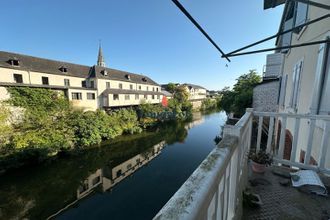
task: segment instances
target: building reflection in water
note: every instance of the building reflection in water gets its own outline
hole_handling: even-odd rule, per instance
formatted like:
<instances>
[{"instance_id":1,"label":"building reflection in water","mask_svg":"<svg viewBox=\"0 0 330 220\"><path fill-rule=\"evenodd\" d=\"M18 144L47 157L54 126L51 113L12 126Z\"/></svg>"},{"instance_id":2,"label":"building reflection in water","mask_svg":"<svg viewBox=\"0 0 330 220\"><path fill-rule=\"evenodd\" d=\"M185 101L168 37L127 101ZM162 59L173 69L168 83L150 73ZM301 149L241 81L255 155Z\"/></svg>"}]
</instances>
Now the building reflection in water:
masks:
<instances>
[{"instance_id":1,"label":"building reflection in water","mask_svg":"<svg viewBox=\"0 0 330 220\"><path fill-rule=\"evenodd\" d=\"M166 143L165 141L161 141L161 142L151 147L145 152L138 154L131 158L116 166L112 168L106 167L98 169L93 173L86 178L81 184L77 190L77 195L76 200L71 203L67 205L62 209L47 218L47 219L51 219L72 206L72 205L76 203L81 199L87 196L94 191L96 187L100 186L103 192L108 191L121 181L135 172L160 154L163 148L165 147Z\"/></svg>"},{"instance_id":2,"label":"building reflection in water","mask_svg":"<svg viewBox=\"0 0 330 220\"><path fill-rule=\"evenodd\" d=\"M188 122L185 126L185 130L186 129L188 130L198 125L202 124L205 120L201 112L194 112L193 115L193 121L189 123Z\"/></svg>"},{"instance_id":3,"label":"building reflection in water","mask_svg":"<svg viewBox=\"0 0 330 220\"><path fill-rule=\"evenodd\" d=\"M81 186L77 190L77 198L78 200L84 197L93 191L94 188L100 185L102 186L102 191L104 192L110 189L124 179L132 174L140 168L149 162L160 154L165 145L165 141L163 141L153 146L146 152L136 155L128 160L110 169L107 167L96 170L96 172L92 174L87 178L83 182Z\"/></svg>"}]
</instances>

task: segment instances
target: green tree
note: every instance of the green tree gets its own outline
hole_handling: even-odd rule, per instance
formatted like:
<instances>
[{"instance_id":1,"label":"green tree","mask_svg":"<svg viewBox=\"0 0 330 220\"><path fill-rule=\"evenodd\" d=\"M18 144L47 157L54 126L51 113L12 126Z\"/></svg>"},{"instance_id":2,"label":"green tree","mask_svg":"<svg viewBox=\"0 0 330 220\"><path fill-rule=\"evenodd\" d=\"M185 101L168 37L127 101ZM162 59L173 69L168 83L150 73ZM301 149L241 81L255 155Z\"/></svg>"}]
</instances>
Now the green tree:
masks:
<instances>
[{"instance_id":1,"label":"green tree","mask_svg":"<svg viewBox=\"0 0 330 220\"><path fill-rule=\"evenodd\" d=\"M252 106L253 90L253 89L257 84L261 82L261 78L257 73L255 70L250 70L249 73L240 76L237 80L236 84L234 85L232 90L229 89L229 87L225 87L221 92L222 97L220 101L220 105L222 109L226 111L228 113L233 113L237 116L239 117L243 115L245 111L245 109Z\"/></svg>"}]
</instances>

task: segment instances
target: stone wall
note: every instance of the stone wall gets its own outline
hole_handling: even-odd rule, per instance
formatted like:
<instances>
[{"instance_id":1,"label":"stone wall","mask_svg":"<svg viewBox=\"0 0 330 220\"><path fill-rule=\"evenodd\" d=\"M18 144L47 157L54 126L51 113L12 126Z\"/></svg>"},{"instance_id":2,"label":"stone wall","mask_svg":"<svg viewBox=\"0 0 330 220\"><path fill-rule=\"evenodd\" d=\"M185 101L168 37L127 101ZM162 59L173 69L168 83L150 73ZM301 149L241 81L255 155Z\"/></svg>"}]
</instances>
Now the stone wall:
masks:
<instances>
[{"instance_id":1,"label":"stone wall","mask_svg":"<svg viewBox=\"0 0 330 220\"><path fill-rule=\"evenodd\" d=\"M274 81L268 81L270 82L265 81L262 83L256 86L253 91L253 108L255 111L270 112L277 112L278 108L279 87L279 85L280 85L278 80Z\"/></svg>"}]
</instances>

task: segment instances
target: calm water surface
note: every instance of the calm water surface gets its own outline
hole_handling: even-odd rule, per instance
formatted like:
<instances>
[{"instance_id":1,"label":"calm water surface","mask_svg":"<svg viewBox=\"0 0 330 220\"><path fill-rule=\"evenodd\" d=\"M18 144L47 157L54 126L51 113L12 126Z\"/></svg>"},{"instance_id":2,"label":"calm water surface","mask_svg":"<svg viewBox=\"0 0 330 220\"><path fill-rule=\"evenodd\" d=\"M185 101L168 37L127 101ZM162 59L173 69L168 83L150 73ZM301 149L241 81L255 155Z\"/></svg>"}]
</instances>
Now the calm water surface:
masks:
<instances>
[{"instance_id":1,"label":"calm water surface","mask_svg":"<svg viewBox=\"0 0 330 220\"><path fill-rule=\"evenodd\" d=\"M100 147L89 150L75 157L63 158L51 163L12 172L0 177L0 219L19 219L25 217L29 219L92 219L151 219L180 187L215 146L214 139L220 132L220 127L225 121L225 114L217 112L207 115L195 114L193 122L166 124L152 132L147 132L137 135L123 136L111 142L105 143Z\"/></svg>"}]
</instances>

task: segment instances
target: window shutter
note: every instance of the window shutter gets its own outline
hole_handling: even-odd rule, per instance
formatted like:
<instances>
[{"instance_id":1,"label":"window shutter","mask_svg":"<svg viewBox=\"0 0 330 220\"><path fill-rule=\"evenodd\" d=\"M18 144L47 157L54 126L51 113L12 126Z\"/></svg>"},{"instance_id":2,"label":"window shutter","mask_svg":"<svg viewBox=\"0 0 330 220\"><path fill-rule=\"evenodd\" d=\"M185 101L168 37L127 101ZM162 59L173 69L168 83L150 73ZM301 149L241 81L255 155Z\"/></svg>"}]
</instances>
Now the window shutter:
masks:
<instances>
[{"instance_id":1,"label":"window shutter","mask_svg":"<svg viewBox=\"0 0 330 220\"><path fill-rule=\"evenodd\" d=\"M330 98L329 100L330 94L330 58L329 51L330 53L330 48L328 45L327 47L327 57L325 61L326 62L325 65L324 71L325 71L323 88L321 92L322 92L319 108L319 114L324 115L330 115Z\"/></svg>"},{"instance_id":2,"label":"window shutter","mask_svg":"<svg viewBox=\"0 0 330 220\"><path fill-rule=\"evenodd\" d=\"M294 99L295 84L296 78L296 66L295 64L292 76L292 80L291 87L292 85L291 89L291 93L289 105L291 107L293 107Z\"/></svg>"},{"instance_id":3,"label":"window shutter","mask_svg":"<svg viewBox=\"0 0 330 220\"><path fill-rule=\"evenodd\" d=\"M291 45L292 32L289 32L283 35L282 36L282 41L281 45L283 46L287 46ZM284 27L283 31L285 31L292 28L293 26L293 18L290 19L286 21L285 20ZM282 49L281 52L285 52L289 50L290 49Z\"/></svg>"},{"instance_id":4,"label":"window shutter","mask_svg":"<svg viewBox=\"0 0 330 220\"><path fill-rule=\"evenodd\" d=\"M318 57L316 69L315 74L315 78L313 90L312 100L310 110L311 114L317 114L319 103L319 98L321 94L322 82L323 81L322 76L322 72L323 62L325 55L325 44L321 44L318 53Z\"/></svg>"},{"instance_id":5,"label":"window shutter","mask_svg":"<svg viewBox=\"0 0 330 220\"><path fill-rule=\"evenodd\" d=\"M285 100L286 92L287 82L288 76L287 74L283 76L281 82L281 88L279 101L279 105L284 107L285 105Z\"/></svg>"},{"instance_id":6,"label":"window shutter","mask_svg":"<svg viewBox=\"0 0 330 220\"><path fill-rule=\"evenodd\" d=\"M296 15L295 26L295 27L305 23L307 18L307 15L308 5L304 3L298 2Z\"/></svg>"},{"instance_id":7,"label":"window shutter","mask_svg":"<svg viewBox=\"0 0 330 220\"><path fill-rule=\"evenodd\" d=\"M298 104L299 92L300 82L302 69L303 63L303 61L300 61L296 66L295 82L294 89L294 94L293 105L294 109L298 110L297 109Z\"/></svg>"}]
</instances>

